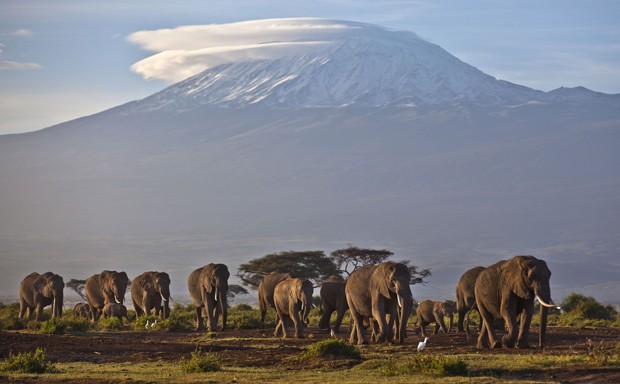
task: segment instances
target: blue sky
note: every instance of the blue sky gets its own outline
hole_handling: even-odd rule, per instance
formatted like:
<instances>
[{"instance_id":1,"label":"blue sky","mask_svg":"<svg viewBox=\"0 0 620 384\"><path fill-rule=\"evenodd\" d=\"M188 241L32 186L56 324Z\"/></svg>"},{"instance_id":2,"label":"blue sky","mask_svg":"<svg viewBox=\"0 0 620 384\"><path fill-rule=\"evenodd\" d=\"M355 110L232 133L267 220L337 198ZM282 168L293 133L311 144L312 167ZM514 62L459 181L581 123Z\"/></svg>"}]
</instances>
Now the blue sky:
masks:
<instances>
[{"instance_id":1,"label":"blue sky","mask_svg":"<svg viewBox=\"0 0 620 384\"><path fill-rule=\"evenodd\" d=\"M303 2L279 1L209 1L187 0L168 1L156 0L123 1L65 0L0 0L0 134L31 131L104 110L129 101L144 98L168 85L160 80L148 81L130 70L131 65L152 54L127 40L127 36L138 31L201 24L225 23L256 19L286 17L320 17L377 24L392 29L413 31L425 39L439 45L462 60L497 78L546 91L563 86L571 87L580 86L607 93L620 93L620 2L616 1L463 1L384 1L344 0Z\"/></svg>"}]
</instances>

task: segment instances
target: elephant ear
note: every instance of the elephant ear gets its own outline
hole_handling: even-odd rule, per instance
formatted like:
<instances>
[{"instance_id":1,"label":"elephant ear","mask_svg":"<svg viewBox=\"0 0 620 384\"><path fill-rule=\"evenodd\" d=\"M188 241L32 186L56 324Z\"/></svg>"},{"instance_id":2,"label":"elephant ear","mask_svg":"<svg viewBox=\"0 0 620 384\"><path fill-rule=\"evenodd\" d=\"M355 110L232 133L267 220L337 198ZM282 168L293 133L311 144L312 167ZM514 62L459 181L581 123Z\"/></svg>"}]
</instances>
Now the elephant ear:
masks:
<instances>
[{"instance_id":1,"label":"elephant ear","mask_svg":"<svg viewBox=\"0 0 620 384\"><path fill-rule=\"evenodd\" d=\"M138 286L139 286L146 291L150 290L151 286L151 280L147 274L143 274L138 277L136 282Z\"/></svg>"},{"instance_id":2,"label":"elephant ear","mask_svg":"<svg viewBox=\"0 0 620 384\"><path fill-rule=\"evenodd\" d=\"M201 273L202 281L206 282L206 284L203 284L205 289L207 293L211 293L213 292L215 283L214 274L213 264L209 264L203 268L203 270Z\"/></svg>"},{"instance_id":3,"label":"elephant ear","mask_svg":"<svg viewBox=\"0 0 620 384\"><path fill-rule=\"evenodd\" d=\"M531 291L527 284L528 278L528 266L531 258L527 256L516 256L503 264L501 268L501 274L504 281L504 285L508 286L514 294L523 299L531 299Z\"/></svg>"},{"instance_id":4,"label":"elephant ear","mask_svg":"<svg viewBox=\"0 0 620 384\"><path fill-rule=\"evenodd\" d=\"M376 268L371 277L372 281L382 297L390 298L390 284L392 280L395 269L394 265L391 263L383 263Z\"/></svg>"}]
</instances>

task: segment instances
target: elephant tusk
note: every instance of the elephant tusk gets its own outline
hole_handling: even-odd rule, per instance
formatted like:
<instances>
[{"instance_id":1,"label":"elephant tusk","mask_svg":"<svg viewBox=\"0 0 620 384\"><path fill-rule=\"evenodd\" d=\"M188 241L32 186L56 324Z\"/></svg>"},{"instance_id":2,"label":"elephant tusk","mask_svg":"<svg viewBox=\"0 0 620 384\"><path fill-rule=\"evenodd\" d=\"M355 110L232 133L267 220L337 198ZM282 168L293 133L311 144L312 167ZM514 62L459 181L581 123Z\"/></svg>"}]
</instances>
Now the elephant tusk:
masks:
<instances>
[{"instance_id":1,"label":"elephant tusk","mask_svg":"<svg viewBox=\"0 0 620 384\"><path fill-rule=\"evenodd\" d=\"M538 296L538 294L536 294L536 297L541 305L546 306L544 307L552 308L554 307L558 309L561 309L561 307L554 304L552 300L551 303L552 304L547 303Z\"/></svg>"},{"instance_id":2,"label":"elephant tusk","mask_svg":"<svg viewBox=\"0 0 620 384\"><path fill-rule=\"evenodd\" d=\"M115 298L116 303L121 304L122 304L119 300L115 294L114 296L114 300Z\"/></svg>"},{"instance_id":3,"label":"elephant tusk","mask_svg":"<svg viewBox=\"0 0 620 384\"><path fill-rule=\"evenodd\" d=\"M161 297L164 302L165 302L169 301L163 296L164 295L160 293Z\"/></svg>"},{"instance_id":4,"label":"elephant tusk","mask_svg":"<svg viewBox=\"0 0 620 384\"><path fill-rule=\"evenodd\" d=\"M401 301L401 297L397 294L397 299L399 307L402 308L403 306Z\"/></svg>"},{"instance_id":5,"label":"elephant tusk","mask_svg":"<svg viewBox=\"0 0 620 384\"><path fill-rule=\"evenodd\" d=\"M215 288L214 297L214 301L218 301L218 290L216 286Z\"/></svg>"}]
</instances>

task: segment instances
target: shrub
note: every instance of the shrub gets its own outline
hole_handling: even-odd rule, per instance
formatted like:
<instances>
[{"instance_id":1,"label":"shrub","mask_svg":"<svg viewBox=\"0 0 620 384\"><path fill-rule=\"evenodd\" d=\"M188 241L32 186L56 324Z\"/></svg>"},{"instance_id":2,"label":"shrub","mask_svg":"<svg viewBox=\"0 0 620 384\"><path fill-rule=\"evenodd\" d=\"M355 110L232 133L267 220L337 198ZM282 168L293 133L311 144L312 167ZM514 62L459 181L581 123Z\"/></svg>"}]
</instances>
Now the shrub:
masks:
<instances>
[{"instance_id":1,"label":"shrub","mask_svg":"<svg viewBox=\"0 0 620 384\"><path fill-rule=\"evenodd\" d=\"M105 331L119 331L123 329L123 323L116 317L111 317L107 318L101 317L98 321L97 325L100 330Z\"/></svg>"},{"instance_id":2,"label":"shrub","mask_svg":"<svg viewBox=\"0 0 620 384\"><path fill-rule=\"evenodd\" d=\"M83 319L67 317L68 318L62 317L64 318L55 318L42 322L38 328L35 327L34 323L29 323L29 329L32 324L32 329L44 334L63 334L69 332L84 332L88 331L90 327L90 323L87 319Z\"/></svg>"},{"instance_id":3,"label":"shrub","mask_svg":"<svg viewBox=\"0 0 620 384\"><path fill-rule=\"evenodd\" d=\"M231 308L228 313L227 324L228 329L256 329L260 328L260 312L251 308L247 309L238 305L238 306Z\"/></svg>"},{"instance_id":4,"label":"shrub","mask_svg":"<svg viewBox=\"0 0 620 384\"><path fill-rule=\"evenodd\" d=\"M8 305L0 304L0 329L11 330L19 330L27 328L26 322L18 318L19 310L19 303L13 303Z\"/></svg>"},{"instance_id":5,"label":"shrub","mask_svg":"<svg viewBox=\"0 0 620 384\"><path fill-rule=\"evenodd\" d=\"M468 375L468 369L467 364L456 356L434 355L421 354L402 360L398 360L390 359L387 363L380 367L380 372L385 375L389 376L404 375L413 375L418 374L438 376L463 376Z\"/></svg>"},{"instance_id":6,"label":"shrub","mask_svg":"<svg viewBox=\"0 0 620 384\"><path fill-rule=\"evenodd\" d=\"M194 327L194 320L195 314L186 312L172 312L168 318L168 319L160 321L156 324L155 328L160 328L165 329L168 331L183 331L192 330Z\"/></svg>"},{"instance_id":7,"label":"shrub","mask_svg":"<svg viewBox=\"0 0 620 384\"><path fill-rule=\"evenodd\" d=\"M342 340L325 340L311 344L307 350L302 355L302 359L319 358L327 358L331 359L338 358L343 358L359 360L361 359L361 355L356 347Z\"/></svg>"},{"instance_id":8,"label":"shrub","mask_svg":"<svg viewBox=\"0 0 620 384\"><path fill-rule=\"evenodd\" d=\"M191 355L191 359L187 360L185 358L181 358L180 363L181 368L184 372L191 373L212 372L216 372L221 370L221 362L219 357L217 354L213 353L202 352L198 347Z\"/></svg>"},{"instance_id":9,"label":"shrub","mask_svg":"<svg viewBox=\"0 0 620 384\"><path fill-rule=\"evenodd\" d=\"M562 304L563 310L580 318L586 319L613 320L617 314L612 305L604 306L596 301L593 297L587 297L583 295L575 293L572 293L566 297Z\"/></svg>"},{"instance_id":10,"label":"shrub","mask_svg":"<svg viewBox=\"0 0 620 384\"><path fill-rule=\"evenodd\" d=\"M45 354L45 350L38 348L33 352L22 352L15 355L10 352L8 357L0 366L1 371L19 372L26 373L56 373L57 370L54 364L46 360Z\"/></svg>"}]
</instances>

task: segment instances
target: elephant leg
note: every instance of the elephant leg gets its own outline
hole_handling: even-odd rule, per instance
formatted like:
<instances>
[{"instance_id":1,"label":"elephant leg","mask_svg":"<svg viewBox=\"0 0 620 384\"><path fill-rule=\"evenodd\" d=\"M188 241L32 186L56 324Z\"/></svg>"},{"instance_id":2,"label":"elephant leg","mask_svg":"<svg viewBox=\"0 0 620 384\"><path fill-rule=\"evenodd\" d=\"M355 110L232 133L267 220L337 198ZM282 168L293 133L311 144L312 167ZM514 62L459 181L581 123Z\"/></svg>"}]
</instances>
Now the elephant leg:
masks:
<instances>
[{"instance_id":1,"label":"elephant leg","mask_svg":"<svg viewBox=\"0 0 620 384\"><path fill-rule=\"evenodd\" d=\"M343 318L346 310L338 310L337 313L337 317L333 327L332 328L334 332L339 332L340 327L342 323Z\"/></svg>"},{"instance_id":2,"label":"elephant leg","mask_svg":"<svg viewBox=\"0 0 620 384\"><path fill-rule=\"evenodd\" d=\"M443 332L447 334L448 333L448 329L445 323L443 314L435 314L435 334L437 334L439 330L439 328L441 328Z\"/></svg>"},{"instance_id":3,"label":"elephant leg","mask_svg":"<svg viewBox=\"0 0 620 384\"><path fill-rule=\"evenodd\" d=\"M517 338L517 333L519 328L517 324L516 317L516 308L512 307L508 308L502 308L502 315L506 323L507 327L507 331L502 338L502 343L509 348L513 348L515 346L515 342Z\"/></svg>"},{"instance_id":4,"label":"elephant leg","mask_svg":"<svg viewBox=\"0 0 620 384\"><path fill-rule=\"evenodd\" d=\"M206 296L204 306L205 304L205 309L207 317L207 326L209 331L212 332L216 332L217 330L217 325L214 321L214 308L215 304L214 299L211 295L207 293Z\"/></svg>"},{"instance_id":5,"label":"elephant leg","mask_svg":"<svg viewBox=\"0 0 620 384\"><path fill-rule=\"evenodd\" d=\"M482 326L478 340L478 348L481 349L486 343L488 338L488 345L492 348L496 348L501 347L501 341L497 340L495 333L494 326L493 328L494 320L492 314L484 308L479 307L479 311L481 319Z\"/></svg>"},{"instance_id":6,"label":"elephant leg","mask_svg":"<svg viewBox=\"0 0 620 384\"><path fill-rule=\"evenodd\" d=\"M25 301L22 297L22 299L20 299L20 307L19 311L18 318L23 320L25 319L26 311L28 310L28 306L27 306Z\"/></svg>"},{"instance_id":7,"label":"elephant leg","mask_svg":"<svg viewBox=\"0 0 620 384\"><path fill-rule=\"evenodd\" d=\"M301 320L299 316L299 312L295 310L294 310L292 315L291 318L294 324L295 334L295 338L303 338L304 336L303 332L304 324Z\"/></svg>"},{"instance_id":8,"label":"elephant leg","mask_svg":"<svg viewBox=\"0 0 620 384\"><path fill-rule=\"evenodd\" d=\"M525 309L521 314L519 332L517 340L517 347L523 349L530 348L529 341L528 343L529 329L533 312L533 301L532 304L527 304Z\"/></svg>"},{"instance_id":9,"label":"elephant leg","mask_svg":"<svg viewBox=\"0 0 620 384\"><path fill-rule=\"evenodd\" d=\"M378 328L378 332L376 336L377 343L382 343L386 342L387 338L387 327L384 310L378 309L373 309L373 319L377 322Z\"/></svg>"},{"instance_id":10,"label":"elephant leg","mask_svg":"<svg viewBox=\"0 0 620 384\"><path fill-rule=\"evenodd\" d=\"M325 305L322 304L322 314L318 325L319 329L328 329L330 326L330 322L332 311L332 310Z\"/></svg>"},{"instance_id":11,"label":"elephant leg","mask_svg":"<svg viewBox=\"0 0 620 384\"><path fill-rule=\"evenodd\" d=\"M458 311L457 330L458 333L463 332L465 332L464 325L465 316L466 312L465 308L459 308Z\"/></svg>"},{"instance_id":12,"label":"elephant leg","mask_svg":"<svg viewBox=\"0 0 620 384\"><path fill-rule=\"evenodd\" d=\"M196 331L199 331L204 330L204 324L202 314L202 307L195 307L196 312L196 316L197 324Z\"/></svg>"},{"instance_id":13,"label":"elephant leg","mask_svg":"<svg viewBox=\"0 0 620 384\"><path fill-rule=\"evenodd\" d=\"M358 345L369 344L365 337L365 332L363 326L361 317L357 313L353 314L352 310L352 316L354 323L350 337L350 343L353 344L357 343Z\"/></svg>"},{"instance_id":14,"label":"elephant leg","mask_svg":"<svg viewBox=\"0 0 620 384\"><path fill-rule=\"evenodd\" d=\"M427 337L427 336L425 328L429 323L424 321L422 321L420 322L420 326L421 336L425 338Z\"/></svg>"}]
</instances>

